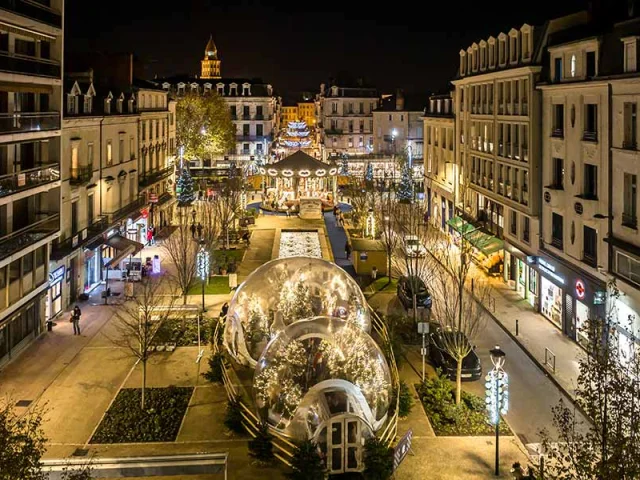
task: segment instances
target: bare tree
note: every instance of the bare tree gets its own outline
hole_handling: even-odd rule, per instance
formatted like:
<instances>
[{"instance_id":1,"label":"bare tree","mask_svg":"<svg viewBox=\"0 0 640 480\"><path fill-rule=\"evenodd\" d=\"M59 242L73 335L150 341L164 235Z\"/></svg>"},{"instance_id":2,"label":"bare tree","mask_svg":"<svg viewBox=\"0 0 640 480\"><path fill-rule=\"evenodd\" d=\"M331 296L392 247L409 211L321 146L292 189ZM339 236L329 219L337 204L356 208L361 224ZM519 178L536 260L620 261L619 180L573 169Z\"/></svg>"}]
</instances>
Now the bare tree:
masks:
<instances>
[{"instance_id":1,"label":"bare tree","mask_svg":"<svg viewBox=\"0 0 640 480\"><path fill-rule=\"evenodd\" d=\"M175 270L172 274L178 286L183 297L183 304L186 304L188 292L196 273L196 257L198 249L198 243L192 233L189 223L189 215L185 208L178 208L177 227L173 233L163 242L163 248L171 260Z\"/></svg>"},{"instance_id":2,"label":"bare tree","mask_svg":"<svg viewBox=\"0 0 640 480\"><path fill-rule=\"evenodd\" d=\"M388 283L391 283L392 277L392 258L398 246L399 238L395 230L396 221L399 208L391 190L385 191L381 187L379 194L378 208L375 210L377 214L377 222L380 233L381 242L383 243L387 257L387 269Z\"/></svg>"},{"instance_id":3,"label":"bare tree","mask_svg":"<svg viewBox=\"0 0 640 480\"><path fill-rule=\"evenodd\" d=\"M112 343L125 350L127 354L137 359L142 367L141 396L141 409L145 409L145 395L147 371L147 363L149 359L156 351L150 348L156 333L163 323L170 317L175 298L170 288L170 282L166 281L163 275L145 276L140 283L134 285L134 295L133 300L124 303L113 309L115 315L118 320L116 327L117 336L109 337Z\"/></svg>"},{"instance_id":4,"label":"bare tree","mask_svg":"<svg viewBox=\"0 0 640 480\"><path fill-rule=\"evenodd\" d=\"M216 196L215 203L217 210L217 216L224 240L225 249L229 249L229 234L241 209L242 178L237 177L228 179Z\"/></svg>"}]
</instances>

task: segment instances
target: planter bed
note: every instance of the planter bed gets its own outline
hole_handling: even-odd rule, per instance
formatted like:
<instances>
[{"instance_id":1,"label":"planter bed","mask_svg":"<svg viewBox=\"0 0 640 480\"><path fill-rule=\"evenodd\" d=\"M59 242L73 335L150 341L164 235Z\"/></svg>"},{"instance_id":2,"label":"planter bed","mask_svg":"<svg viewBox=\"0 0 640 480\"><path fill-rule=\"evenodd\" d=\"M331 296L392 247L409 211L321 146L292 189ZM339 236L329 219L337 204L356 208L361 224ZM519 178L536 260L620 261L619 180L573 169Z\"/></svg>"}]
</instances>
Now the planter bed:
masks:
<instances>
[{"instance_id":1,"label":"planter bed","mask_svg":"<svg viewBox=\"0 0 640 480\"><path fill-rule=\"evenodd\" d=\"M95 444L129 443L146 442L173 442L176 438L193 391L193 387L169 387L167 388L149 388L145 389L146 403L144 412L140 407L141 389L124 389L120 390L115 400L103 418L90 443Z\"/></svg>"}]
</instances>

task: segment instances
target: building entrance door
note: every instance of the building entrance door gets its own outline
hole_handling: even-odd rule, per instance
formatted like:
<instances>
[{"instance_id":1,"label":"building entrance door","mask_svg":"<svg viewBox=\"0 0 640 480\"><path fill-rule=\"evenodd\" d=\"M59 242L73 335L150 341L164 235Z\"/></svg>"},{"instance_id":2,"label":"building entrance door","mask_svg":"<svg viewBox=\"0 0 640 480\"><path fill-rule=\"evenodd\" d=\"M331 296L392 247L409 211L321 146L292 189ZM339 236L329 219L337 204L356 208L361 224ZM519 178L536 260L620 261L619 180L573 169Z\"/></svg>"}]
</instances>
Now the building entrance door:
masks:
<instances>
[{"instance_id":1,"label":"building entrance door","mask_svg":"<svg viewBox=\"0 0 640 480\"><path fill-rule=\"evenodd\" d=\"M350 416L340 416L329 421L329 435L327 435L327 466L330 474L362 471L363 466L362 461L362 422L358 417Z\"/></svg>"}]
</instances>

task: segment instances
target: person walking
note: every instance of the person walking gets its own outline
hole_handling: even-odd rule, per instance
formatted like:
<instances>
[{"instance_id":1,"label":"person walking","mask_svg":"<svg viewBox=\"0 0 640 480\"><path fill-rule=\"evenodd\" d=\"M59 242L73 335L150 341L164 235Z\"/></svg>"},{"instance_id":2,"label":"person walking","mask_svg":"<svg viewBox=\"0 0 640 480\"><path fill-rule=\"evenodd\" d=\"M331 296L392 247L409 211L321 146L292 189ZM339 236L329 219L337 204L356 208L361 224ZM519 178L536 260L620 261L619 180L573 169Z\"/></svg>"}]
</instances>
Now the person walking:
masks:
<instances>
[{"instance_id":1,"label":"person walking","mask_svg":"<svg viewBox=\"0 0 640 480\"><path fill-rule=\"evenodd\" d=\"M73 309L71 321L73 324L73 329L74 335L80 335L80 328L79 324L81 315L81 311L77 304Z\"/></svg>"},{"instance_id":2,"label":"person walking","mask_svg":"<svg viewBox=\"0 0 640 480\"><path fill-rule=\"evenodd\" d=\"M147 246L150 246L152 241L152 233L151 228L148 228L147 231L146 235L147 241Z\"/></svg>"},{"instance_id":3,"label":"person walking","mask_svg":"<svg viewBox=\"0 0 640 480\"><path fill-rule=\"evenodd\" d=\"M220 313L220 318L224 318L226 317L228 312L229 306L228 302L225 302L222 307Z\"/></svg>"},{"instance_id":4,"label":"person walking","mask_svg":"<svg viewBox=\"0 0 640 480\"><path fill-rule=\"evenodd\" d=\"M195 223L192 223L190 229L192 234L192 238L195 238L196 232L196 227Z\"/></svg>"},{"instance_id":5,"label":"person walking","mask_svg":"<svg viewBox=\"0 0 640 480\"><path fill-rule=\"evenodd\" d=\"M197 230L198 238L202 238L203 227L201 223L199 222L197 226Z\"/></svg>"},{"instance_id":6,"label":"person walking","mask_svg":"<svg viewBox=\"0 0 640 480\"><path fill-rule=\"evenodd\" d=\"M344 216L342 212L343 211L340 211L338 220L339 222L339 226L342 228L344 228Z\"/></svg>"}]
</instances>

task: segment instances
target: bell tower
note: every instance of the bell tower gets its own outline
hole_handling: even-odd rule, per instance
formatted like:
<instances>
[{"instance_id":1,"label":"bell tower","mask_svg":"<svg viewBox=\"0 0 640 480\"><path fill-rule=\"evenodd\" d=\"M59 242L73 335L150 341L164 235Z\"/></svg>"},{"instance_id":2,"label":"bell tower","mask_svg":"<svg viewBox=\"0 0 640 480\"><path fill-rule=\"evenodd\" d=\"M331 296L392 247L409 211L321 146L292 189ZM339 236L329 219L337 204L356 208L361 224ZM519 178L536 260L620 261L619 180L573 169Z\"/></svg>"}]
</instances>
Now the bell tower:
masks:
<instances>
[{"instance_id":1,"label":"bell tower","mask_svg":"<svg viewBox=\"0 0 640 480\"><path fill-rule=\"evenodd\" d=\"M218 58L217 48L211 35L205 49L205 53L204 58L201 62L201 79L217 79L221 78L221 62Z\"/></svg>"}]
</instances>

